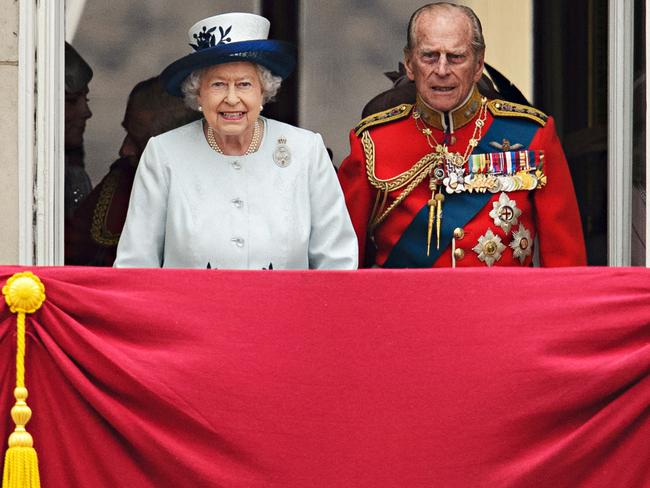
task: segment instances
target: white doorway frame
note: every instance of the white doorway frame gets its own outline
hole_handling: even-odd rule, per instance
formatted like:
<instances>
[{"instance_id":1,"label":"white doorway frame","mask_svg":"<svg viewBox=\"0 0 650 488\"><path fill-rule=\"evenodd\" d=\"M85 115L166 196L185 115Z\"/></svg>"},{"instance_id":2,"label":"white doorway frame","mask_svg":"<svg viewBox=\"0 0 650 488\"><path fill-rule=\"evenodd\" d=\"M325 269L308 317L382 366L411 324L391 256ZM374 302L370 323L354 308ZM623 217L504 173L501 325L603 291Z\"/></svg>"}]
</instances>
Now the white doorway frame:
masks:
<instances>
[{"instance_id":1,"label":"white doorway frame","mask_svg":"<svg viewBox=\"0 0 650 488\"><path fill-rule=\"evenodd\" d=\"M32 0L22 0L19 7L20 25L19 48L19 142L19 197L20 201L19 248L19 263L23 265L63 265L64 245L64 33L64 1L45 2Z\"/></svg>"},{"instance_id":2,"label":"white doorway frame","mask_svg":"<svg viewBox=\"0 0 650 488\"><path fill-rule=\"evenodd\" d=\"M634 3L629 0L609 0L609 36L608 59L609 63L608 84L608 191L608 265L613 266L629 266L631 262L632 210L633 126L633 58L634 30L633 25Z\"/></svg>"},{"instance_id":3,"label":"white doorway frame","mask_svg":"<svg viewBox=\"0 0 650 488\"><path fill-rule=\"evenodd\" d=\"M650 33L650 15L647 14L650 12L650 0L646 0L645 5L645 10L646 14L645 21L645 31L646 35L645 44L645 48L646 95L646 149L646 179L645 183L646 205L645 214L646 218L645 227L646 232L645 239L645 259L646 267L650 268L650 199L647 198L650 191L650 103L650 83L648 83L648 73L650 73L650 54L648 33Z\"/></svg>"}]
</instances>

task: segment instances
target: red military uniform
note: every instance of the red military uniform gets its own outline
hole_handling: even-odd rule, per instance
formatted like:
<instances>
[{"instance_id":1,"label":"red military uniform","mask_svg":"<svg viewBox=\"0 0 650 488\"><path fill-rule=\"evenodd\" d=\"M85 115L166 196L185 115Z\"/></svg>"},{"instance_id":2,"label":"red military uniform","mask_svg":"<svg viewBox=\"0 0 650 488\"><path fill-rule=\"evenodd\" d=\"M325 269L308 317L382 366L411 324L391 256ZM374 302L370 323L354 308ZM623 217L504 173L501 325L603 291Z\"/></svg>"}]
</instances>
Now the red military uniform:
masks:
<instances>
[{"instance_id":1,"label":"red military uniform","mask_svg":"<svg viewBox=\"0 0 650 488\"><path fill-rule=\"evenodd\" d=\"M538 238L541 266L574 266L587 264L581 224L570 173L552 118L530 107L497 100L487 101L475 90L463 105L446 116L429 108L419 98L415 105L404 104L364 119L350 134L351 152L339 169L339 177L360 246L360 264L367 266L399 267L528 266L533 262L533 239Z\"/></svg>"}]
</instances>

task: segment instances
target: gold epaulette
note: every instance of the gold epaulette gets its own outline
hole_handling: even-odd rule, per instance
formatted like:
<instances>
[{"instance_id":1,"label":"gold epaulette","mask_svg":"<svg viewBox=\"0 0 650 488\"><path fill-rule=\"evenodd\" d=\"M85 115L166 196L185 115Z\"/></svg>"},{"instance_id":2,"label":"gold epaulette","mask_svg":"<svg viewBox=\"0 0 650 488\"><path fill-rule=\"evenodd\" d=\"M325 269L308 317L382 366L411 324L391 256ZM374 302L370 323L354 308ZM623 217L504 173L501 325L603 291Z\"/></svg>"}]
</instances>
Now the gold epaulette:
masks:
<instances>
[{"instance_id":1,"label":"gold epaulette","mask_svg":"<svg viewBox=\"0 0 650 488\"><path fill-rule=\"evenodd\" d=\"M379 125L408 116L413 106L412 104L400 104L400 105L381 112L370 115L361 120L358 125L354 128L354 132L358 136L367 129L374 126Z\"/></svg>"},{"instance_id":2,"label":"gold epaulette","mask_svg":"<svg viewBox=\"0 0 650 488\"><path fill-rule=\"evenodd\" d=\"M541 126L545 126L548 116L542 112L532 107L525 105L503 100L496 99L488 102L488 108L494 116L513 117L522 117L527 118L536 122Z\"/></svg>"}]
</instances>

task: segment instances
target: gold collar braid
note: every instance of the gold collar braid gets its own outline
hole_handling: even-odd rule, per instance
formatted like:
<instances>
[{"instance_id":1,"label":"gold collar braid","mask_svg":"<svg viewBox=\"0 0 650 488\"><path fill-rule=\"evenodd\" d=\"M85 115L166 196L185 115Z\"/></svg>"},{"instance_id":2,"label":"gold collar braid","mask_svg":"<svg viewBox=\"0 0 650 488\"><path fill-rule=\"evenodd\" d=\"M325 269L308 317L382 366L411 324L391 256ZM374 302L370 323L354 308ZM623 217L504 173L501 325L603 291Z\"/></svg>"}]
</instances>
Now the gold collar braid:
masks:
<instances>
[{"instance_id":1,"label":"gold collar braid","mask_svg":"<svg viewBox=\"0 0 650 488\"><path fill-rule=\"evenodd\" d=\"M453 133L457 129L461 128L471 122L482 106L482 96L475 86L471 93L463 103L458 107L448 112L449 131ZM435 128L443 131L447 130L444 113L436 110L426 104L418 94L416 98L416 108L427 124Z\"/></svg>"}]
</instances>

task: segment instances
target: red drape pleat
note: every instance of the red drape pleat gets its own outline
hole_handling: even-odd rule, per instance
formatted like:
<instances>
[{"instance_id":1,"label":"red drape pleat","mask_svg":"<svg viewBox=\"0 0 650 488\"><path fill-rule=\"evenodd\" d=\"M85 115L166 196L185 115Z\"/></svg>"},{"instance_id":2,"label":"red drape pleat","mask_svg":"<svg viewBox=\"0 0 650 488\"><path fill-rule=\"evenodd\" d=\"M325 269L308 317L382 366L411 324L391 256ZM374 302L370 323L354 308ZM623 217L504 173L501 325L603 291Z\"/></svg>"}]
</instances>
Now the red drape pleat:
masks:
<instances>
[{"instance_id":1,"label":"red drape pleat","mask_svg":"<svg viewBox=\"0 0 650 488\"><path fill-rule=\"evenodd\" d=\"M44 487L554 487L650 487L650 270L623 268L444 270L322 272L185 270L145 270L0 267L0 285L15 272L30 269L45 283L47 299L40 311L27 317L27 385L33 417L27 428L34 436ZM15 317L3 302L0 312L0 435L4 445L13 426L9 414L15 377Z\"/></svg>"}]
</instances>

